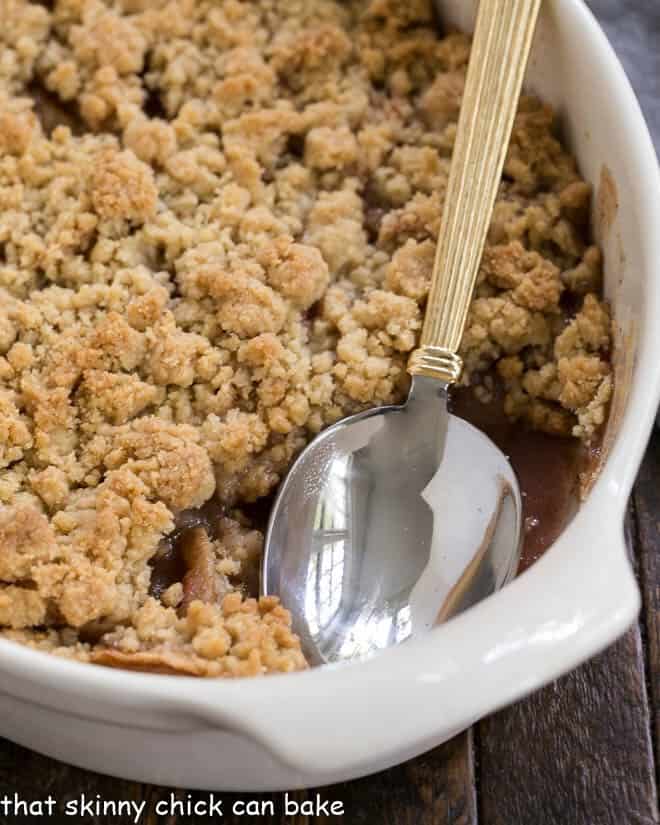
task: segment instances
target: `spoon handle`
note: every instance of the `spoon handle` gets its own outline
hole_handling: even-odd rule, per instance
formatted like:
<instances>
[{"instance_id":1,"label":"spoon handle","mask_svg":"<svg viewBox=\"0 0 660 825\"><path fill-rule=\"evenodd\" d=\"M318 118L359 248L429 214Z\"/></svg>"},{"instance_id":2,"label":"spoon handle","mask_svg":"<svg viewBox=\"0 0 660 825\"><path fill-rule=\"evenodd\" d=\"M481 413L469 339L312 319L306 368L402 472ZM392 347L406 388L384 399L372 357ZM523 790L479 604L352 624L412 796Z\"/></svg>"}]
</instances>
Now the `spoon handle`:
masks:
<instances>
[{"instance_id":1,"label":"spoon handle","mask_svg":"<svg viewBox=\"0 0 660 825\"><path fill-rule=\"evenodd\" d=\"M438 378L451 384L459 378L463 362L458 354L508 147L541 0L481 0L478 13L457 131L420 347L412 353L408 368L409 373Z\"/></svg>"}]
</instances>

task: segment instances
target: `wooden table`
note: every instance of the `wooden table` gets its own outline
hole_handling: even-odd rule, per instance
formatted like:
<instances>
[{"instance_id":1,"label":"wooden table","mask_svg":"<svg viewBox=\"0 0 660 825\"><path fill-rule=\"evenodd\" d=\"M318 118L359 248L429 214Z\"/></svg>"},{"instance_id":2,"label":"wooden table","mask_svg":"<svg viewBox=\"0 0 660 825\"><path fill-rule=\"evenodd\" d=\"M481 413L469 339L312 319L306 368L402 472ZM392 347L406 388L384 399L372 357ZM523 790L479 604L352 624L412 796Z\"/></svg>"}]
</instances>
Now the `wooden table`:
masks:
<instances>
[{"instance_id":1,"label":"wooden table","mask_svg":"<svg viewBox=\"0 0 660 825\"><path fill-rule=\"evenodd\" d=\"M643 608L638 622L617 644L573 673L514 706L497 713L434 751L399 767L365 779L320 790L320 799L344 802L345 816L283 816L282 795L224 795L224 823L258 822L303 825L307 823L345 822L355 825L651 825L658 822L657 775L660 714L660 432L652 440L631 501L628 528L643 597ZM88 798L147 801L140 823L195 824L220 820L204 816L156 816L156 802L168 799L171 790L106 778L57 763L0 739L0 795L18 793L23 800L44 799L50 792L58 801L59 812L48 821L58 823L130 822L130 818L65 817L65 801L86 792ZM253 798L275 801L276 816L237 817L230 813L233 802ZM33 821L0 812L0 824ZM180 800L207 798L207 794L177 791ZM296 800L315 799L316 790L291 794Z\"/></svg>"}]
</instances>

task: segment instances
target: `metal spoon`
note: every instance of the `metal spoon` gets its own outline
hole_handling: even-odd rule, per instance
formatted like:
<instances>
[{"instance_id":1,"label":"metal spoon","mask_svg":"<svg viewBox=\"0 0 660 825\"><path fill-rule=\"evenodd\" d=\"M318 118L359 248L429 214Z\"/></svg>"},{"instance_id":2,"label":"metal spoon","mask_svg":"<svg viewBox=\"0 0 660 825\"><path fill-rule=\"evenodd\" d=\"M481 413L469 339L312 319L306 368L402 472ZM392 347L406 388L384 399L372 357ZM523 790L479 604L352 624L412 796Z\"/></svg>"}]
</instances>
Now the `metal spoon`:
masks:
<instances>
[{"instance_id":1,"label":"metal spoon","mask_svg":"<svg viewBox=\"0 0 660 825\"><path fill-rule=\"evenodd\" d=\"M407 365L412 381L409 397L404 405L378 408L345 419L320 434L298 457L278 493L267 533L262 576L262 592L278 595L293 614L293 624L312 665L361 658L428 630L499 589L516 571L521 541L521 501L516 477L506 457L485 435L447 410L448 387L459 378L463 366L458 353L503 166L541 0L480 0L421 343Z\"/></svg>"}]
</instances>

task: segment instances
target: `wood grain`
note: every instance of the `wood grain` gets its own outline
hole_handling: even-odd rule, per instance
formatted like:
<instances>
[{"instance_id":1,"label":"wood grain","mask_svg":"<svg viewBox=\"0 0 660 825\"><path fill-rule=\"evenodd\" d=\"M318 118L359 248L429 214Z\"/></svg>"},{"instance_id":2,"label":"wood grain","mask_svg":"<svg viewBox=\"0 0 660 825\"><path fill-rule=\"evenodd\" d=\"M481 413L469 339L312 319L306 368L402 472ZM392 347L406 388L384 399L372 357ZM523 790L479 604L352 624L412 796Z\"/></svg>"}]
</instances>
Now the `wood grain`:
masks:
<instances>
[{"instance_id":1,"label":"wood grain","mask_svg":"<svg viewBox=\"0 0 660 825\"><path fill-rule=\"evenodd\" d=\"M68 800L79 797L83 793L89 798L94 798L99 793L103 799L114 800L125 799L138 801L143 798L146 786L102 776L65 765L16 745L0 738L0 799L6 794L13 798L14 794L27 801L44 800L50 793L59 803L57 814L50 818L43 817L42 822L65 823L87 823L97 825L105 820L88 817L73 817L64 815L64 806ZM15 825L19 823L33 823L38 820L28 817L0 814L0 825Z\"/></svg>"},{"instance_id":2,"label":"wood grain","mask_svg":"<svg viewBox=\"0 0 660 825\"><path fill-rule=\"evenodd\" d=\"M639 626L635 626L611 648L572 673L522 702L483 721L479 727L480 800L480 825L648 825L658 823L657 795L650 729L650 712L646 688L642 642Z\"/></svg>"},{"instance_id":3,"label":"wood grain","mask_svg":"<svg viewBox=\"0 0 660 825\"><path fill-rule=\"evenodd\" d=\"M352 825L451 825L477 825L477 816L472 732L467 732L413 761L368 778L331 787L328 791L333 797L345 801L346 821ZM327 820L314 820L325 824Z\"/></svg>"},{"instance_id":4,"label":"wood grain","mask_svg":"<svg viewBox=\"0 0 660 825\"><path fill-rule=\"evenodd\" d=\"M650 443L636 484L634 498L637 516L639 574L643 597L643 627L647 652L647 673L651 703L654 720L653 728L654 732L656 765L660 764L660 434L656 433Z\"/></svg>"}]
</instances>

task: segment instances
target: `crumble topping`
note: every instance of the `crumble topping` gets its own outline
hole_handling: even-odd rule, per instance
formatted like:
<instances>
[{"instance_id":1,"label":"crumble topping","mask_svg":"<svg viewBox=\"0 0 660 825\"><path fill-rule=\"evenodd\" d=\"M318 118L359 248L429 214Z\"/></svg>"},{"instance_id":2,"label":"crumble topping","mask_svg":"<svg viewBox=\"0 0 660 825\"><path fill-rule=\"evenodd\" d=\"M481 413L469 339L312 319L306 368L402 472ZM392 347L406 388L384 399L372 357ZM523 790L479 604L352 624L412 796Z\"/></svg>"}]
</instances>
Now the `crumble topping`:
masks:
<instances>
[{"instance_id":1,"label":"crumble topping","mask_svg":"<svg viewBox=\"0 0 660 825\"><path fill-rule=\"evenodd\" d=\"M272 492L299 450L323 427L368 405L399 402L409 385L405 366L420 334L470 45L464 34L437 36L430 2L303 0L56 0L51 9L22 0L5 0L0 55L0 624L3 635L37 648L108 666L212 676L252 675L306 667L288 612L272 598L255 599L262 540L249 505ZM609 313L601 300L601 253L587 239L591 192L555 135L553 111L536 99L522 98L462 348L464 378L486 402L493 373L503 382L506 414L537 429L590 441L605 421L612 390ZM163 559L179 570L162 587L156 582ZM198 515L212 502L214 518Z\"/></svg>"}]
</instances>

